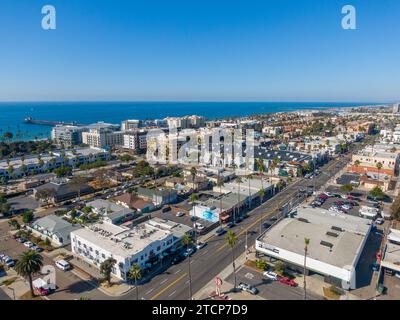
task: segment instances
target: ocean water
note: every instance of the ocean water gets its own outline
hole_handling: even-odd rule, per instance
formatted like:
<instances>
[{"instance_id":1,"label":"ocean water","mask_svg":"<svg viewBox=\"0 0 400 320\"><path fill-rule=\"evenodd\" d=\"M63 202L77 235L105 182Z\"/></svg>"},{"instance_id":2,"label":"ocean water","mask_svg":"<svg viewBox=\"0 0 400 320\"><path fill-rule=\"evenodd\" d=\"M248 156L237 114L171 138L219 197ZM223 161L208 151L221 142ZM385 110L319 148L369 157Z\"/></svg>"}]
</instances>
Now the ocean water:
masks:
<instances>
[{"instance_id":1,"label":"ocean water","mask_svg":"<svg viewBox=\"0 0 400 320\"><path fill-rule=\"evenodd\" d=\"M14 140L42 139L50 136L51 126L24 124L24 117L30 117L41 120L64 121L76 121L82 124L89 124L99 121L119 124L122 120L131 119L161 119L169 116L200 115L212 119L222 118L232 116L245 116L256 114L291 111L305 109L321 109L325 108L370 105L374 103L337 103L275 102L54 102L38 103L31 102L27 103L0 103L0 137L5 131L10 131L15 135Z\"/></svg>"}]
</instances>

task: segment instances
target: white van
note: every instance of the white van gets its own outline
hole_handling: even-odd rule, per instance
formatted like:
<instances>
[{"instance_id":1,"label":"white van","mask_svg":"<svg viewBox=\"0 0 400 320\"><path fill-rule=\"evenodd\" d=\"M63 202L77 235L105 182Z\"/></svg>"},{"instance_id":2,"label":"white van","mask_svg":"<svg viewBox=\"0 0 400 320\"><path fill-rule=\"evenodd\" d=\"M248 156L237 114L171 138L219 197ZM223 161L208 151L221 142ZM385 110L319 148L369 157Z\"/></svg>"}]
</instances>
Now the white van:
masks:
<instances>
[{"instance_id":1,"label":"white van","mask_svg":"<svg viewBox=\"0 0 400 320\"><path fill-rule=\"evenodd\" d=\"M71 267L71 266L67 261L63 260L59 260L55 262L55 265L60 269L64 271L66 271L72 268Z\"/></svg>"}]
</instances>

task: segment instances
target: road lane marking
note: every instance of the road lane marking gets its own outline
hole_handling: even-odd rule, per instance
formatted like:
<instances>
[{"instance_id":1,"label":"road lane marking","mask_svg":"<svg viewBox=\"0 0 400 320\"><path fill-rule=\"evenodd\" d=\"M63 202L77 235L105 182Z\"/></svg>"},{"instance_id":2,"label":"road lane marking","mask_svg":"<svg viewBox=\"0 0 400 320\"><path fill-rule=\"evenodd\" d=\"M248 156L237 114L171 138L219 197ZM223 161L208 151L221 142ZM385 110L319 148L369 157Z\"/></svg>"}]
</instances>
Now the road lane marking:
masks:
<instances>
[{"instance_id":1,"label":"road lane marking","mask_svg":"<svg viewBox=\"0 0 400 320\"><path fill-rule=\"evenodd\" d=\"M181 272L181 269L177 270L174 274L177 274Z\"/></svg>"},{"instance_id":2,"label":"road lane marking","mask_svg":"<svg viewBox=\"0 0 400 320\"><path fill-rule=\"evenodd\" d=\"M154 300L156 299L162 294L170 288L177 284L179 282L185 277L187 276L187 273L184 273L178 278L172 282L167 286L161 290L156 294L150 298L150 300Z\"/></svg>"},{"instance_id":3,"label":"road lane marking","mask_svg":"<svg viewBox=\"0 0 400 320\"><path fill-rule=\"evenodd\" d=\"M166 279L165 279L160 283L161 285L168 281L167 277Z\"/></svg>"},{"instance_id":4,"label":"road lane marking","mask_svg":"<svg viewBox=\"0 0 400 320\"><path fill-rule=\"evenodd\" d=\"M145 293L146 295L152 293L150 292L154 291L154 288L151 289L147 292Z\"/></svg>"},{"instance_id":5,"label":"road lane marking","mask_svg":"<svg viewBox=\"0 0 400 320\"><path fill-rule=\"evenodd\" d=\"M173 296L176 292L176 290L172 292L168 297L169 297Z\"/></svg>"}]
</instances>

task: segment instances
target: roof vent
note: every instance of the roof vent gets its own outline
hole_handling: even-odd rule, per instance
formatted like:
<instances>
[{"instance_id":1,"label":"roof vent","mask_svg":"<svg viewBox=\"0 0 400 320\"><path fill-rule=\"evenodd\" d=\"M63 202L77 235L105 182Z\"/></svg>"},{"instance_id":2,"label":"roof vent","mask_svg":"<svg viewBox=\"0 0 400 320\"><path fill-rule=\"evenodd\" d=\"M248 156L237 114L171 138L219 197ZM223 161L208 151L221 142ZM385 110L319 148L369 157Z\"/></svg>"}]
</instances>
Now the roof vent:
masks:
<instances>
[{"instance_id":1,"label":"roof vent","mask_svg":"<svg viewBox=\"0 0 400 320\"><path fill-rule=\"evenodd\" d=\"M334 238L338 237L338 234L333 232L329 232L329 230L326 234L327 236L336 237Z\"/></svg>"},{"instance_id":2,"label":"roof vent","mask_svg":"<svg viewBox=\"0 0 400 320\"><path fill-rule=\"evenodd\" d=\"M322 241L319 243L323 246L330 247L328 248L332 249L333 245L332 243L324 241Z\"/></svg>"},{"instance_id":3,"label":"roof vent","mask_svg":"<svg viewBox=\"0 0 400 320\"><path fill-rule=\"evenodd\" d=\"M305 223L309 223L310 222L306 219L302 218L298 218L298 221L305 222Z\"/></svg>"},{"instance_id":4,"label":"roof vent","mask_svg":"<svg viewBox=\"0 0 400 320\"><path fill-rule=\"evenodd\" d=\"M342 232L345 231L341 228L336 226L332 226L331 229L337 231Z\"/></svg>"}]
</instances>

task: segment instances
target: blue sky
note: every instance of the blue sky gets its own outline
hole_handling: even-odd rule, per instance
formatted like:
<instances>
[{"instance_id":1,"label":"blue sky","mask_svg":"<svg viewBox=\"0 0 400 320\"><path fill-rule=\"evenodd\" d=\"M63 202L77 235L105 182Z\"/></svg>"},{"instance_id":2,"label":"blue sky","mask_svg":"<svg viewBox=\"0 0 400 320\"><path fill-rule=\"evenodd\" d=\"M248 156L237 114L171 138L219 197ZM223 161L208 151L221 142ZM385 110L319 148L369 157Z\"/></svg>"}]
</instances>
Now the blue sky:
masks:
<instances>
[{"instance_id":1,"label":"blue sky","mask_svg":"<svg viewBox=\"0 0 400 320\"><path fill-rule=\"evenodd\" d=\"M0 5L0 101L112 100L255 101L359 101L379 102L400 100L400 0L259 0L211 0L83 0L1 0ZM41 27L41 7L47 4L53 4L57 10L57 31L44 31ZM346 4L353 4L357 10L357 30L342 30L341 25L341 7Z\"/></svg>"}]
</instances>

